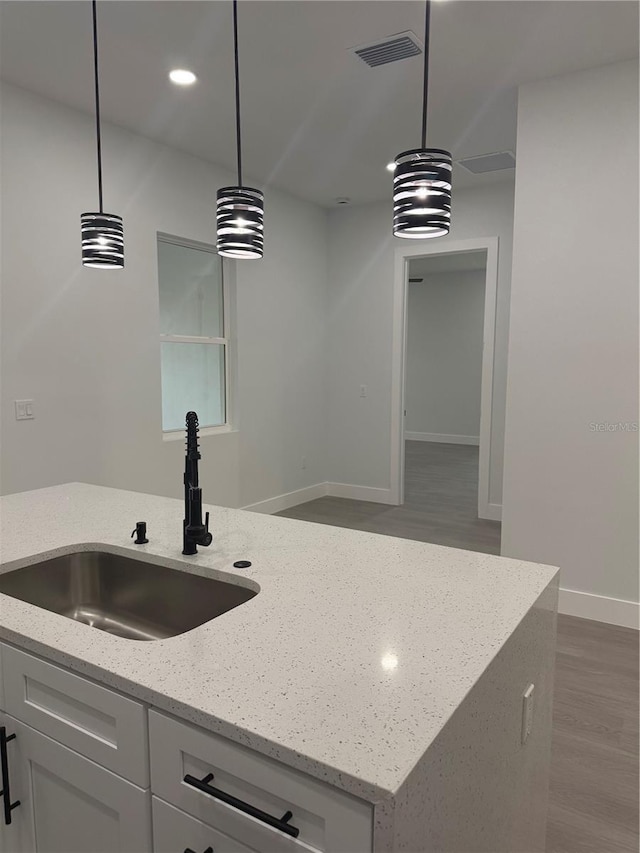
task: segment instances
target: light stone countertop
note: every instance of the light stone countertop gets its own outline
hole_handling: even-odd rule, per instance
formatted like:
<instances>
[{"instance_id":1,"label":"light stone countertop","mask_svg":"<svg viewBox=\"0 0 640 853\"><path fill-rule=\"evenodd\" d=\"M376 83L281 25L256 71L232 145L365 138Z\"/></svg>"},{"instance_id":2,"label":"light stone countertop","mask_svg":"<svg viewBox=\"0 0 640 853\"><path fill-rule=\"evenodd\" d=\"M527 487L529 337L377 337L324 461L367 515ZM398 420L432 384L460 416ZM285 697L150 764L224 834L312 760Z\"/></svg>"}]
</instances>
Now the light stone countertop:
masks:
<instances>
[{"instance_id":1,"label":"light stone countertop","mask_svg":"<svg viewBox=\"0 0 640 853\"><path fill-rule=\"evenodd\" d=\"M214 543L194 557L182 557L182 501L82 484L69 484L0 498L0 573L40 560L42 556L106 546L110 550L201 574L243 576L261 586L256 597L196 629L167 640L140 642L120 638L0 594L0 637L272 757L373 803L393 796L516 627L558 572L551 567L395 538L207 505ZM147 520L149 545L135 546L130 536L137 520ZM234 560L251 560L251 569L233 569Z\"/></svg>"}]
</instances>

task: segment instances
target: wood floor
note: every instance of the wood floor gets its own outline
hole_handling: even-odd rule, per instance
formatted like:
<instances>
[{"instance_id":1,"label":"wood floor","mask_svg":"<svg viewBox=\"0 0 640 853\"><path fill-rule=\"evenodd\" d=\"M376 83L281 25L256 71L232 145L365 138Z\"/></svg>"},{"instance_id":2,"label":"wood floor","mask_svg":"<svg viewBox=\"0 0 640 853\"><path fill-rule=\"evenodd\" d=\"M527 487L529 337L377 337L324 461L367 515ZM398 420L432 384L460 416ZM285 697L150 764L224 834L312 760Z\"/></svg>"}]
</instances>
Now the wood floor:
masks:
<instances>
[{"instance_id":1,"label":"wood floor","mask_svg":"<svg viewBox=\"0 0 640 853\"><path fill-rule=\"evenodd\" d=\"M495 554L500 554L500 523L477 518L478 473L478 446L406 441L405 446L405 502L402 507L330 497L323 497L281 512L282 516L312 521L476 551Z\"/></svg>"},{"instance_id":2,"label":"wood floor","mask_svg":"<svg viewBox=\"0 0 640 853\"><path fill-rule=\"evenodd\" d=\"M639 853L638 823L638 631L562 615L558 619L558 636L554 698L554 715L547 846L548 853Z\"/></svg>"},{"instance_id":3,"label":"wood floor","mask_svg":"<svg viewBox=\"0 0 640 853\"><path fill-rule=\"evenodd\" d=\"M638 702L639 678L638 631L561 615L558 620L558 631L547 853L638 853ZM499 553L501 524L476 519L477 481L477 447L406 442L405 506L398 507L326 497L278 513L294 518L491 553Z\"/></svg>"}]
</instances>

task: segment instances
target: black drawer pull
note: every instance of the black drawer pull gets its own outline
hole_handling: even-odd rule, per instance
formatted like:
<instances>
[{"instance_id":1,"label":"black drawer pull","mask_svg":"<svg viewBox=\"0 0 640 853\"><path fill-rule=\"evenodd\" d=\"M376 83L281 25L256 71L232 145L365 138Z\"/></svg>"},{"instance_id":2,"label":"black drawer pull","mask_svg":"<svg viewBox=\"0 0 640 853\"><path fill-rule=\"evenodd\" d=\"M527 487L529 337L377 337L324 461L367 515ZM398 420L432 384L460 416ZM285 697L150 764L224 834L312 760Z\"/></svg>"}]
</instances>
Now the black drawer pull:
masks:
<instances>
[{"instance_id":1,"label":"black drawer pull","mask_svg":"<svg viewBox=\"0 0 640 853\"><path fill-rule=\"evenodd\" d=\"M202 852L205 853L214 853L214 849L210 846L206 848L206 850ZM196 853L190 848L186 848L183 853Z\"/></svg>"},{"instance_id":2,"label":"black drawer pull","mask_svg":"<svg viewBox=\"0 0 640 853\"><path fill-rule=\"evenodd\" d=\"M3 789L0 793L3 797L4 815L5 824L9 826L12 822L11 811L15 808L20 805L20 799L11 804L9 773L7 749L7 743L16 738L16 734L6 735L6 727L0 725L0 763Z\"/></svg>"},{"instance_id":3,"label":"black drawer pull","mask_svg":"<svg viewBox=\"0 0 640 853\"><path fill-rule=\"evenodd\" d=\"M287 811L281 818L277 818L209 784L215 775L209 773L201 780L189 774L185 775L184 782L201 791L293 837L298 838L300 830L288 822L294 817L291 811Z\"/></svg>"}]
</instances>

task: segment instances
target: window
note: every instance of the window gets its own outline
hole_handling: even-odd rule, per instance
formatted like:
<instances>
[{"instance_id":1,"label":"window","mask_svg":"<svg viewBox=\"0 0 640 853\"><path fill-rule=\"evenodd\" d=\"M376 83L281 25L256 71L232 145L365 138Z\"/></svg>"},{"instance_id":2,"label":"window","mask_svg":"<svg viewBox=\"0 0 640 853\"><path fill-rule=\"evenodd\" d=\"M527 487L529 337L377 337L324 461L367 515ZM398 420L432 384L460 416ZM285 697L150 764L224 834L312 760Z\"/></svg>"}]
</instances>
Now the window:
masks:
<instances>
[{"instance_id":1,"label":"window","mask_svg":"<svg viewBox=\"0 0 640 853\"><path fill-rule=\"evenodd\" d=\"M228 338L222 260L213 247L158 234L158 259L162 392L162 427L164 432L184 431L186 411L197 411L201 427L228 427Z\"/></svg>"}]
</instances>

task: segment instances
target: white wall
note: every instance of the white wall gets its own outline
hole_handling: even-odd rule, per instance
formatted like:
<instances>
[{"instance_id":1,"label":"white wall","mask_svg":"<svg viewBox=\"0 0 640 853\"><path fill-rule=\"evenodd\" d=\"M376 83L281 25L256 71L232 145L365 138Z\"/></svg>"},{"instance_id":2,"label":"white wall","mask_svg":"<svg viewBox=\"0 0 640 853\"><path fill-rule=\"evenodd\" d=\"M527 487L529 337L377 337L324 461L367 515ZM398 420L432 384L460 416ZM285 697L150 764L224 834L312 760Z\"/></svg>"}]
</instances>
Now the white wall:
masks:
<instances>
[{"instance_id":1,"label":"white wall","mask_svg":"<svg viewBox=\"0 0 640 853\"><path fill-rule=\"evenodd\" d=\"M503 554L561 566L561 587L598 595L638 601L638 433L619 431L595 431L592 424L638 422L638 64L630 61L526 85L520 89L511 325L504 485Z\"/></svg>"},{"instance_id":2,"label":"white wall","mask_svg":"<svg viewBox=\"0 0 640 853\"><path fill-rule=\"evenodd\" d=\"M408 288L406 368L405 384L406 432L479 439L483 341L485 270L471 270L427 274L422 282L410 283Z\"/></svg>"},{"instance_id":3,"label":"white wall","mask_svg":"<svg viewBox=\"0 0 640 853\"><path fill-rule=\"evenodd\" d=\"M96 208L95 146L93 118L8 85L2 87L2 398L2 491L6 493L75 480L175 496L181 495L183 443L162 441L156 231L210 243L215 242L215 189L236 179L209 164L114 127L104 126L105 208L125 216L126 268L123 272L83 269L80 263L79 213ZM319 208L270 189L267 194L265 259L238 264L236 289L238 356L237 432L203 438L202 481L207 501L230 505L243 505L324 480L326 411L323 361L326 306L326 251L325 214ZM15 421L13 399L35 398L35 421Z\"/></svg>"},{"instance_id":4,"label":"white wall","mask_svg":"<svg viewBox=\"0 0 640 853\"><path fill-rule=\"evenodd\" d=\"M392 302L394 249L408 242L391 236L391 207L390 202L338 209L329 217L329 363L328 384L330 420L328 434L328 480L385 489L390 489ZM490 503L502 504L502 469L513 211L513 183L501 183L477 189L454 191L451 234L437 241L445 248L447 241L489 236L499 236L499 251L493 401L493 430L491 446ZM368 397L359 397L360 384L368 385Z\"/></svg>"}]
</instances>

